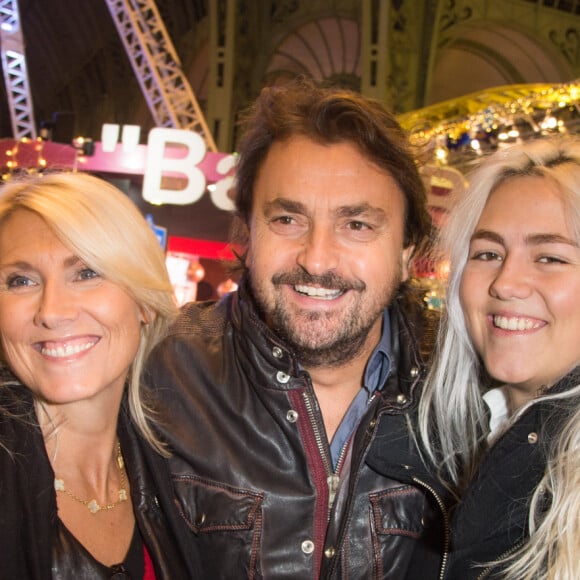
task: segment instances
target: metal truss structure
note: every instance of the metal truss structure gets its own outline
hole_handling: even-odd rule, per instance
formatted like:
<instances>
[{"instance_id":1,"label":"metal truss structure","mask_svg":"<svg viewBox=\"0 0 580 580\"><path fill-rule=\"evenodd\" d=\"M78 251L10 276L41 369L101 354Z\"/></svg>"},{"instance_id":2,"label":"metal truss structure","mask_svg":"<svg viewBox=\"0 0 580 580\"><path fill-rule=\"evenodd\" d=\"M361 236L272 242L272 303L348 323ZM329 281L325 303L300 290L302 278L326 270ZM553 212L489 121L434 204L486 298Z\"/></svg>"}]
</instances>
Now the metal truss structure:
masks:
<instances>
[{"instance_id":1,"label":"metal truss structure","mask_svg":"<svg viewBox=\"0 0 580 580\"><path fill-rule=\"evenodd\" d=\"M187 129L197 132L202 136L209 151L217 151L216 146L188 80L183 72L180 61L158 11L154 0L104 0L107 4L154 120L158 127Z\"/></svg>"},{"instance_id":2,"label":"metal truss structure","mask_svg":"<svg viewBox=\"0 0 580 580\"><path fill-rule=\"evenodd\" d=\"M33 105L30 92L26 63L24 44L17 0L0 0L0 44L2 65L14 138L18 139L27 138L36 139L37 134L33 111Z\"/></svg>"}]
</instances>

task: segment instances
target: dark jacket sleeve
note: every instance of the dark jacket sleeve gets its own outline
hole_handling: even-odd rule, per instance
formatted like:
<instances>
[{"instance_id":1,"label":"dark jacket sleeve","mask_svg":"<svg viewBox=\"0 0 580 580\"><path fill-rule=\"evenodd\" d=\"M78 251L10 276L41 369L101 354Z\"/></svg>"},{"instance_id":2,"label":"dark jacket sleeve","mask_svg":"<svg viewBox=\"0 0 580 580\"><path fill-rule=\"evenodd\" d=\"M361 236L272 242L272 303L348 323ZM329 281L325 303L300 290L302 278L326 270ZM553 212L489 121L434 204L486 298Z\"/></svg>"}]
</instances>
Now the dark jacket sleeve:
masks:
<instances>
[{"instance_id":1,"label":"dark jacket sleeve","mask_svg":"<svg viewBox=\"0 0 580 580\"><path fill-rule=\"evenodd\" d=\"M366 461L369 466L384 476L422 488L430 505L429 516L423 523L425 528L420 540L416 542L415 551L405 577L410 580L436 578L445 570L446 555L449 549L449 511L453 502L451 497L435 475L435 470L425 464L418 449L416 438L410 431L414 423L413 414L390 417L388 421L381 421L375 442L368 454Z\"/></svg>"},{"instance_id":2,"label":"dark jacket sleeve","mask_svg":"<svg viewBox=\"0 0 580 580\"><path fill-rule=\"evenodd\" d=\"M32 404L25 392L16 394L12 387L2 385L2 393L0 397L0 580L12 580L17 577L29 580L51 580L52 545L57 513L52 472L44 447L42 436L32 412Z\"/></svg>"},{"instance_id":3,"label":"dark jacket sleeve","mask_svg":"<svg viewBox=\"0 0 580 580\"><path fill-rule=\"evenodd\" d=\"M151 554L158 579L182 580L190 580L202 577L198 564L199 560L196 545L190 541L184 542L191 534L172 499L172 485L167 460L158 453L142 438L138 436L125 418L120 424L120 433L123 449L131 450L131 457L124 451L127 460L132 489L132 495L137 522Z\"/></svg>"}]
</instances>

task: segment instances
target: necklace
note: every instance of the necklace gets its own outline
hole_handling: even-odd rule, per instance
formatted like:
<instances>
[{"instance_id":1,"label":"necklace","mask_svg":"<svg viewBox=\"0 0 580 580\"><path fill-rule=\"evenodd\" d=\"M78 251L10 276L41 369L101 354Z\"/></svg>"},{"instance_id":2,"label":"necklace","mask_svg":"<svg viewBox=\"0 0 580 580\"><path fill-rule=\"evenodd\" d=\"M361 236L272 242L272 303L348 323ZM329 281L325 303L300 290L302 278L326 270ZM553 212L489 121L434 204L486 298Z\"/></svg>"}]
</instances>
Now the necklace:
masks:
<instances>
[{"instance_id":1,"label":"necklace","mask_svg":"<svg viewBox=\"0 0 580 580\"><path fill-rule=\"evenodd\" d=\"M120 441L117 444L117 465L120 474L121 486L118 493L119 499L113 503L101 505L94 499L89 500L80 498L67 489L63 479L55 477L54 486L56 491L64 493L74 500L86 506L91 513L94 514L104 510L111 510L121 503L127 501L128 497L126 489L126 479L124 465L124 461L121 452Z\"/></svg>"}]
</instances>

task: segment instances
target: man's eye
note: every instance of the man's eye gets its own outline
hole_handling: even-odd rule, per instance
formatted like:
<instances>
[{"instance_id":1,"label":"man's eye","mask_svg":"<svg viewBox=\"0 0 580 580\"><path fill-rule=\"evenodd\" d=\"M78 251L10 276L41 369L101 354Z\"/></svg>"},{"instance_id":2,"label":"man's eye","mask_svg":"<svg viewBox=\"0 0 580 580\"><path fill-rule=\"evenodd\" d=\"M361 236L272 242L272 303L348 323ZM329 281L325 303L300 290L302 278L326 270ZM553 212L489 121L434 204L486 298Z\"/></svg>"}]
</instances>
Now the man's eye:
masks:
<instances>
[{"instance_id":1,"label":"man's eye","mask_svg":"<svg viewBox=\"0 0 580 580\"><path fill-rule=\"evenodd\" d=\"M280 216L273 219L272 222L284 225L289 225L293 223L294 223L295 219L289 216Z\"/></svg>"},{"instance_id":2,"label":"man's eye","mask_svg":"<svg viewBox=\"0 0 580 580\"><path fill-rule=\"evenodd\" d=\"M371 227L366 223L359 221L353 221L348 223L348 228L355 231L361 231L371 229Z\"/></svg>"}]
</instances>

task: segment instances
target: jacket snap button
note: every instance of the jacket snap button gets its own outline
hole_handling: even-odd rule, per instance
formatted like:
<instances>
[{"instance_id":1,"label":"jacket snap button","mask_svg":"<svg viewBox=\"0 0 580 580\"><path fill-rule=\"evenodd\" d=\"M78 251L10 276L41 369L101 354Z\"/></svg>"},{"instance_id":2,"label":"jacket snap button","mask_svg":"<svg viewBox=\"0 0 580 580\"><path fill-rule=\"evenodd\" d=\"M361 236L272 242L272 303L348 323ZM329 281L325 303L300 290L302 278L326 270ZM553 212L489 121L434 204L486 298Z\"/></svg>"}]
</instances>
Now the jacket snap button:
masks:
<instances>
[{"instance_id":1,"label":"jacket snap button","mask_svg":"<svg viewBox=\"0 0 580 580\"><path fill-rule=\"evenodd\" d=\"M203 525L206 519L206 515L205 513L201 513L197 518L195 522L196 526L198 526L198 527Z\"/></svg>"},{"instance_id":2,"label":"jacket snap button","mask_svg":"<svg viewBox=\"0 0 580 580\"><path fill-rule=\"evenodd\" d=\"M290 376L285 373L281 371L279 371L276 376L276 377L278 381L279 382L283 384L287 383L290 379Z\"/></svg>"},{"instance_id":3,"label":"jacket snap button","mask_svg":"<svg viewBox=\"0 0 580 580\"><path fill-rule=\"evenodd\" d=\"M398 394L396 398L397 403L401 404L405 404L407 402L407 398L405 395L401 394Z\"/></svg>"},{"instance_id":4,"label":"jacket snap button","mask_svg":"<svg viewBox=\"0 0 580 580\"><path fill-rule=\"evenodd\" d=\"M410 370L410 376L413 378L417 377L419 374L419 368L415 367L412 367Z\"/></svg>"},{"instance_id":5,"label":"jacket snap button","mask_svg":"<svg viewBox=\"0 0 580 580\"><path fill-rule=\"evenodd\" d=\"M283 354L283 353L282 349L276 346L272 348L272 353L274 357L279 359L282 358Z\"/></svg>"},{"instance_id":6,"label":"jacket snap button","mask_svg":"<svg viewBox=\"0 0 580 580\"><path fill-rule=\"evenodd\" d=\"M302 542L301 547L302 550L304 554L309 554L313 553L314 549L314 543L310 540L306 540Z\"/></svg>"},{"instance_id":7,"label":"jacket snap button","mask_svg":"<svg viewBox=\"0 0 580 580\"><path fill-rule=\"evenodd\" d=\"M333 557L335 554L335 548L333 547L328 547L325 551L324 553L325 557L329 559Z\"/></svg>"},{"instance_id":8,"label":"jacket snap button","mask_svg":"<svg viewBox=\"0 0 580 580\"><path fill-rule=\"evenodd\" d=\"M534 444L537 443L538 439L538 434L535 432L530 432L527 437L528 441L530 444Z\"/></svg>"},{"instance_id":9,"label":"jacket snap button","mask_svg":"<svg viewBox=\"0 0 580 580\"><path fill-rule=\"evenodd\" d=\"M298 413L294 410L289 410L287 413L286 417L287 421L291 423L295 423L297 421L298 417Z\"/></svg>"}]
</instances>

